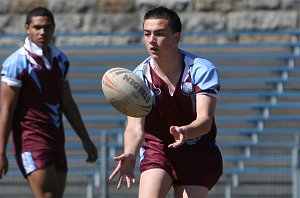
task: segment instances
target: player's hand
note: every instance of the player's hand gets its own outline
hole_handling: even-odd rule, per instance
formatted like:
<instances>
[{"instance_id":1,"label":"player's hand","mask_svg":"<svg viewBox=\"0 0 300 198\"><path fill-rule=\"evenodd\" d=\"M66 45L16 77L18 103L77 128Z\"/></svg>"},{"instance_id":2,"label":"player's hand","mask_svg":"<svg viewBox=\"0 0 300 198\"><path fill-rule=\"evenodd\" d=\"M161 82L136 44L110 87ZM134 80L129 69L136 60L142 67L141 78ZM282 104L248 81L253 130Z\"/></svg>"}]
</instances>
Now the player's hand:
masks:
<instances>
[{"instance_id":1,"label":"player's hand","mask_svg":"<svg viewBox=\"0 0 300 198\"><path fill-rule=\"evenodd\" d=\"M87 157L86 162L91 162L91 163L96 161L98 158L98 152L96 147L91 140L87 141L83 141L82 143L84 148L88 155L88 159Z\"/></svg>"},{"instance_id":2,"label":"player's hand","mask_svg":"<svg viewBox=\"0 0 300 198\"><path fill-rule=\"evenodd\" d=\"M114 157L114 160L118 161L118 165L109 177L109 180L112 180L119 172L119 179L117 187L117 189L120 189L125 178L127 185L127 189L131 188L131 185L135 183L136 179L134 174L134 170L136 161L135 157L131 154L126 154L124 153L116 157Z\"/></svg>"},{"instance_id":3,"label":"player's hand","mask_svg":"<svg viewBox=\"0 0 300 198\"><path fill-rule=\"evenodd\" d=\"M186 139L186 132L184 127L172 126L170 128L170 133L174 138L175 142L173 143L168 145L169 148L177 148L183 144Z\"/></svg>"},{"instance_id":4,"label":"player's hand","mask_svg":"<svg viewBox=\"0 0 300 198\"><path fill-rule=\"evenodd\" d=\"M0 179L2 179L2 176L6 175L6 174L8 170L8 160L6 154L0 154Z\"/></svg>"}]
</instances>

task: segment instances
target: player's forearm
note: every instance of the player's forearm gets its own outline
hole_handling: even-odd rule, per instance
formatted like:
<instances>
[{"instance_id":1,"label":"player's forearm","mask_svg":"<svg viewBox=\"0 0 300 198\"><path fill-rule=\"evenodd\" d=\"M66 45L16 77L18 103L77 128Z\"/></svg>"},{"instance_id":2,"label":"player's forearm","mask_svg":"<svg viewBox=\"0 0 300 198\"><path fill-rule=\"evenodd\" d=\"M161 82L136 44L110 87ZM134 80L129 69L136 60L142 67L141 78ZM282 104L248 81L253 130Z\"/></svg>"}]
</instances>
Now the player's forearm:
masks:
<instances>
[{"instance_id":1,"label":"player's forearm","mask_svg":"<svg viewBox=\"0 0 300 198\"><path fill-rule=\"evenodd\" d=\"M7 112L7 114L3 108L0 114L0 152L1 154L5 154L6 152L6 147L10 133L11 129L11 124L12 122L10 118L9 120L10 112Z\"/></svg>"},{"instance_id":2,"label":"player's forearm","mask_svg":"<svg viewBox=\"0 0 300 198\"><path fill-rule=\"evenodd\" d=\"M217 99L214 97L209 96L201 94L197 94L199 95L196 95L196 107L197 115L195 120L188 125L184 126L186 127L186 132L185 137L187 139L191 139L195 138L200 137L210 132L214 117L214 115Z\"/></svg>"},{"instance_id":3,"label":"player's forearm","mask_svg":"<svg viewBox=\"0 0 300 198\"><path fill-rule=\"evenodd\" d=\"M71 90L69 85L68 81L64 81L61 86L60 90L61 100L61 106L62 110L68 121L72 127L78 135L82 141L89 141L90 139L81 117L80 112L72 96Z\"/></svg>"},{"instance_id":4,"label":"player's forearm","mask_svg":"<svg viewBox=\"0 0 300 198\"><path fill-rule=\"evenodd\" d=\"M10 135L7 135L7 134L1 127L0 132L0 154L5 154L6 152L6 147L8 140L8 136Z\"/></svg>"},{"instance_id":5,"label":"player's forearm","mask_svg":"<svg viewBox=\"0 0 300 198\"><path fill-rule=\"evenodd\" d=\"M187 139L191 139L195 138L200 137L210 132L212 123L212 119L211 119L208 117L204 117L202 118L198 118L190 124L186 126L185 134L185 138Z\"/></svg>"},{"instance_id":6,"label":"player's forearm","mask_svg":"<svg viewBox=\"0 0 300 198\"><path fill-rule=\"evenodd\" d=\"M82 141L86 141L90 139L86 129L83 122L79 111L77 106L74 101L70 101L67 106L64 107L63 110L65 116L70 124Z\"/></svg>"},{"instance_id":7,"label":"player's forearm","mask_svg":"<svg viewBox=\"0 0 300 198\"><path fill-rule=\"evenodd\" d=\"M141 117L142 118L129 117L128 115L128 123L124 133L124 153L131 154L135 157L139 154L139 150L141 147L144 141L144 126L145 118Z\"/></svg>"},{"instance_id":8,"label":"player's forearm","mask_svg":"<svg viewBox=\"0 0 300 198\"><path fill-rule=\"evenodd\" d=\"M20 89L17 89L9 87L6 83L2 83L1 86L1 90L0 99L1 103L0 120L0 152L4 152L6 151L6 147L11 130L13 120L13 116L17 105L19 92Z\"/></svg>"},{"instance_id":9,"label":"player's forearm","mask_svg":"<svg viewBox=\"0 0 300 198\"><path fill-rule=\"evenodd\" d=\"M141 147L144 140L144 135L143 131L139 130L134 130L126 129L124 136L124 153L132 154L135 158L139 153L139 151Z\"/></svg>"}]
</instances>

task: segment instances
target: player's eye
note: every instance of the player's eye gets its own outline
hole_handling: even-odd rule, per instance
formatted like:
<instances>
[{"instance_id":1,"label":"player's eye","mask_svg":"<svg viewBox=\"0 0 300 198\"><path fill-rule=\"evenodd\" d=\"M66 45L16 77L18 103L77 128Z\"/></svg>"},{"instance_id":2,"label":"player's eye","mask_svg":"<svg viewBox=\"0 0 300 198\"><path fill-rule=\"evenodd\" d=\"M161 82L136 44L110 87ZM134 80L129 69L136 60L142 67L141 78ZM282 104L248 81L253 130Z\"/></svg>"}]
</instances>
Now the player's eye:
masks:
<instances>
[{"instance_id":1,"label":"player's eye","mask_svg":"<svg viewBox=\"0 0 300 198\"><path fill-rule=\"evenodd\" d=\"M54 26L52 24L48 24L46 25L34 25L33 28L37 30L39 30L43 28L46 30L48 30L52 28Z\"/></svg>"},{"instance_id":2,"label":"player's eye","mask_svg":"<svg viewBox=\"0 0 300 198\"><path fill-rule=\"evenodd\" d=\"M40 30L43 26L36 25L32 27L35 29Z\"/></svg>"},{"instance_id":3,"label":"player's eye","mask_svg":"<svg viewBox=\"0 0 300 198\"><path fill-rule=\"evenodd\" d=\"M154 36L161 37L166 35L164 31L157 31L154 33L156 35Z\"/></svg>"},{"instance_id":4,"label":"player's eye","mask_svg":"<svg viewBox=\"0 0 300 198\"><path fill-rule=\"evenodd\" d=\"M144 36L150 36L151 34L149 32L145 31L144 32Z\"/></svg>"}]
</instances>

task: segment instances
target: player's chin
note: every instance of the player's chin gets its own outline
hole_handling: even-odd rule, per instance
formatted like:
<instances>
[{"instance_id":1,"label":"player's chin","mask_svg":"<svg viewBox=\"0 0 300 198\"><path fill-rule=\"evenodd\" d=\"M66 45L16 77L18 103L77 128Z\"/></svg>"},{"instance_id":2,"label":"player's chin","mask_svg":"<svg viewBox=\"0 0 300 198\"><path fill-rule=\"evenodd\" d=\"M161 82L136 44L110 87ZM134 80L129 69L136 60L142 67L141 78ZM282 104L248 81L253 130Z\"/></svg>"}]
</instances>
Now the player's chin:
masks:
<instances>
[{"instance_id":1,"label":"player's chin","mask_svg":"<svg viewBox=\"0 0 300 198\"><path fill-rule=\"evenodd\" d=\"M38 39L36 44L40 47L43 48L43 47L47 47L49 45L50 41L49 40L45 38L46 39Z\"/></svg>"},{"instance_id":2,"label":"player's chin","mask_svg":"<svg viewBox=\"0 0 300 198\"><path fill-rule=\"evenodd\" d=\"M152 52L149 53L152 58L155 59L160 57L158 53L156 51L154 52L150 51Z\"/></svg>"},{"instance_id":3,"label":"player's chin","mask_svg":"<svg viewBox=\"0 0 300 198\"><path fill-rule=\"evenodd\" d=\"M41 42L39 41L35 43L38 47L42 48L47 47L47 44L45 42Z\"/></svg>"}]
</instances>

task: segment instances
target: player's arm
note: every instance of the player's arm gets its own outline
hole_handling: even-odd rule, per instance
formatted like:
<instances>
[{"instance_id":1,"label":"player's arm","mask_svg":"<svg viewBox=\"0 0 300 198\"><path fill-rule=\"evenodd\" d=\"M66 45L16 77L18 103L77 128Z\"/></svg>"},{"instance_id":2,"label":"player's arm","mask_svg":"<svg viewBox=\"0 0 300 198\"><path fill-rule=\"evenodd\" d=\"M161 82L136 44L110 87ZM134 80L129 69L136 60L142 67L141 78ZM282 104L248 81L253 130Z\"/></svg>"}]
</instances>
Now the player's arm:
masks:
<instances>
[{"instance_id":1,"label":"player's arm","mask_svg":"<svg viewBox=\"0 0 300 198\"><path fill-rule=\"evenodd\" d=\"M175 148L183 144L185 140L187 140L195 138L200 137L206 134L210 131L212 124L216 107L217 99L216 97L204 94L197 94L196 97L196 111L197 115L195 120L188 125L182 126L171 126L170 131L170 132L174 137L175 141L174 143L169 145L169 147L171 147Z\"/></svg>"},{"instance_id":2,"label":"player's arm","mask_svg":"<svg viewBox=\"0 0 300 198\"><path fill-rule=\"evenodd\" d=\"M19 88L14 88L7 85L7 83L1 83L1 102L0 123L0 179L3 177L1 176L6 174L8 169L8 163L6 153L6 147L9 137L11 129L13 119L13 115L17 104L19 92Z\"/></svg>"},{"instance_id":3,"label":"player's arm","mask_svg":"<svg viewBox=\"0 0 300 198\"><path fill-rule=\"evenodd\" d=\"M128 123L126 129L124 133L124 153L127 153L134 156L135 158L139 153L139 151L141 147L144 140L144 123L145 119L143 118L128 117Z\"/></svg>"},{"instance_id":4,"label":"player's arm","mask_svg":"<svg viewBox=\"0 0 300 198\"><path fill-rule=\"evenodd\" d=\"M88 155L87 163L88 162L93 162L97 160L98 156L97 150L95 146L92 142L85 127L78 108L72 96L71 90L68 81L63 81L61 85L60 93L62 104L62 110L67 119L81 140L86 151Z\"/></svg>"},{"instance_id":5,"label":"player's arm","mask_svg":"<svg viewBox=\"0 0 300 198\"><path fill-rule=\"evenodd\" d=\"M144 118L140 118L128 117L128 123L124 133L124 153L114 158L118 163L117 167L115 169L111 175L110 174L109 180L111 180L119 173L120 173L119 180L117 187L119 189L121 188L123 180L125 179L127 184L127 187L130 188L132 183L135 183L135 179L134 170L136 161L136 157L138 154L144 140Z\"/></svg>"},{"instance_id":6,"label":"player's arm","mask_svg":"<svg viewBox=\"0 0 300 198\"><path fill-rule=\"evenodd\" d=\"M196 108L197 116L195 120L190 124L186 126L186 139L192 139L198 137L200 137L206 134L210 131L212 124L216 107L217 99L216 97L204 94L197 94L196 97Z\"/></svg>"}]
</instances>

